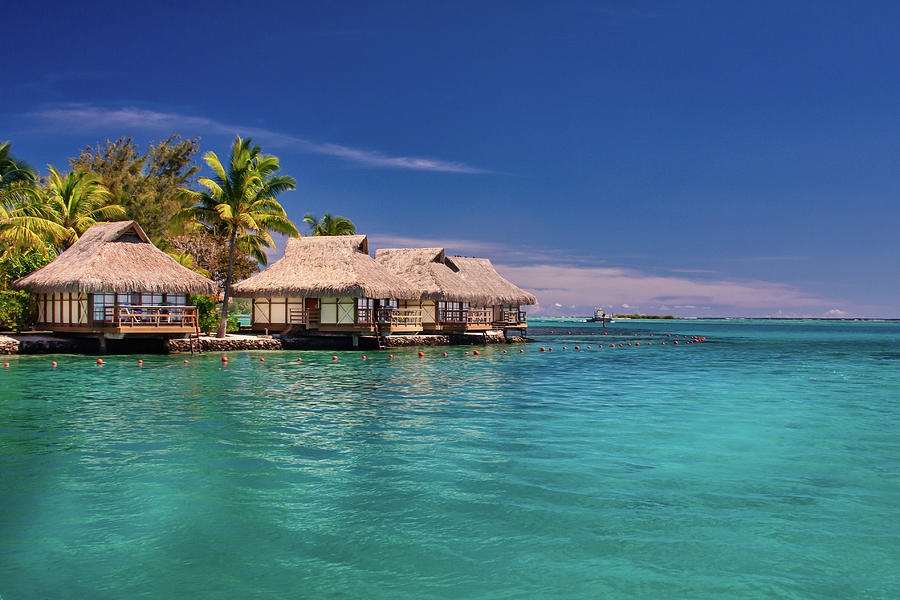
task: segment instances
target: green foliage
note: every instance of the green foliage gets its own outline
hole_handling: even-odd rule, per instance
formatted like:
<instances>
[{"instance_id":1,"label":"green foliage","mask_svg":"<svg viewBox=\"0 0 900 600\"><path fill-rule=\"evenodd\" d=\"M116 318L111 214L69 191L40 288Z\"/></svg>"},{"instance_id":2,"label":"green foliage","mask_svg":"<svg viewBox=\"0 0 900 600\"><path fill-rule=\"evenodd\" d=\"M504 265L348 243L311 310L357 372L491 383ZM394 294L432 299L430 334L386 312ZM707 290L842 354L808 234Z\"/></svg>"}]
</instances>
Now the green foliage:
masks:
<instances>
[{"instance_id":1,"label":"green foliage","mask_svg":"<svg viewBox=\"0 0 900 600\"><path fill-rule=\"evenodd\" d=\"M249 298L232 298L228 307L229 313L245 314L249 314L252 309L252 300Z\"/></svg>"},{"instance_id":2,"label":"green foliage","mask_svg":"<svg viewBox=\"0 0 900 600\"><path fill-rule=\"evenodd\" d=\"M207 333L216 329L219 319L218 314L215 308L216 303L213 297L204 295L189 295L188 303L198 308L198 322L200 330Z\"/></svg>"},{"instance_id":3,"label":"green foliage","mask_svg":"<svg viewBox=\"0 0 900 600\"><path fill-rule=\"evenodd\" d=\"M24 327L31 312L32 302L31 295L25 292L4 290L0 292L0 329L10 329L16 332L21 331Z\"/></svg>"},{"instance_id":4,"label":"green foliage","mask_svg":"<svg viewBox=\"0 0 900 600\"><path fill-rule=\"evenodd\" d=\"M168 238L167 246L191 257L194 267L189 267L215 281L222 289L227 275L229 256L228 239L204 229L200 229L186 234ZM259 271L259 263L245 251L236 248L233 266L233 281L239 281L248 277Z\"/></svg>"},{"instance_id":5,"label":"green foliage","mask_svg":"<svg viewBox=\"0 0 900 600\"><path fill-rule=\"evenodd\" d=\"M61 235L62 230L52 219L52 211L47 204L33 168L11 154L11 143L0 143L0 244L5 255L10 249L22 250L35 249L47 254L53 247L54 241Z\"/></svg>"},{"instance_id":6,"label":"green foliage","mask_svg":"<svg viewBox=\"0 0 900 600\"><path fill-rule=\"evenodd\" d=\"M229 316L227 320L227 325L226 329L227 333L237 333L240 329L239 319L235 316Z\"/></svg>"},{"instance_id":7,"label":"green foliage","mask_svg":"<svg viewBox=\"0 0 900 600\"><path fill-rule=\"evenodd\" d=\"M234 274L235 257L238 251L246 252L261 264L267 264L265 249L274 245L271 235L272 231L294 236L298 235L297 229L287 217L283 207L274 199L282 192L296 188L295 178L276 174L281 169L277 157L262 154L259 146L254 146L251 139L243 140L237 136L231 148L231 155L227 170L214 152L207 152L203 158L215 174L213 178L200 177L199 182L206 190L202 192L183 189L183 197L193 205L176 213L172 220L173 226L200 226L210 233L228 239L229 258L224 283L224 305L217 335L224 338L227 326L228 305Z\"/></svg>"},{"instance_id":8,"label":"green foliage","mask_svg":"<svg viewBox=\"0 0 900 600\"><path fill-rule=\"evenodd\" d=\"M65 249L76 241L85 231L96 223L126 219L127 215L123 207L112 203L112 197L99 176L87 171L73 170L63 176L50 164L45 192L48 206L52 212L52 219L64 230L57 242L59 249Z\"/></svg>"},{"instance_id":9,"label":"green foliage","mask_svg":"<svg viewBox=\"0 0 900 600\"><path fill-rule=\"evenodd\" d=\"M12 282L42 267L49 262L55 257L55 253L44 254L36 250L29 250L25 251L9 251L0 258L0 290L7 289Z\"/></svg>"},{"instance_id":10,"label":"green foliage","mask_svg":"<svg viewBox=\"0 0 900 600\"><path fill-rule=\"evenodd\" d=\"M146 152L142 152L132 138L121 138L115 141L106 140L103 146L85 148L77 158L70 159L70 165L73 169L88 170L101 176L112 197L113 202L122 206L130 219L137 220L150 238L157 239L167 234L170 217L186 206L181 196L180 189L194 187L200 167L193 161L199 150L199 139L183 139L174 134L163 140L159 140L151 144Z\"/></svg>"},{"instance_id":11,"label":"green foliage","mask_svg":"<svg viewBox=\"0 0 900 600\"><path fill-rule=\"evenodd\" d=\"M343 217L332 217L330 213L327 213L320 219L309 213L304 216L303 221L308 225L313 236L327 236L354 235L356 232L355 226L350 220Z\"/></svg>"}]
</instances>

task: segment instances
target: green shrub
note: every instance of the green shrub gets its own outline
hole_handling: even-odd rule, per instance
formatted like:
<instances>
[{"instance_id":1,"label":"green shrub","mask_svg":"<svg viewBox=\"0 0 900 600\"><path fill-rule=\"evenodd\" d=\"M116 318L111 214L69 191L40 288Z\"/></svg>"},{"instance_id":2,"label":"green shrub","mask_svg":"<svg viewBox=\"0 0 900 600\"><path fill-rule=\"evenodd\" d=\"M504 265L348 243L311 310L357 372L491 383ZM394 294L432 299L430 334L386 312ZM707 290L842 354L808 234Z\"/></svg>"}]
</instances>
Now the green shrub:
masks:
<instances>
[{"instance_id":1,"label":"green shrub","mask_svg":"<svg viewBox=\"0 0 900 600\"><path fill-rule=\"evenodd\" d=\"M44 255L34 250L28 250L23 252L17 251L9 251L0 261L0 289L6 289L13 281L30 273L42 267L51 261L55 257L52 255Z\"/></svg>"},{"instance_id":2,"label":"green shrub","mask_svg":"<svg viewBox=\"0 0 900 600\"><path fill-rule=\"evenodd\" d=\"M218 326L220 318L219 314L215 308L216 303L213 297L201 295L191 295L188 302L192 305L197 306L198 310L198 322L200 330L204 332L211 332L216 330Z\"/></svg>"},{"instance_id":3,"label":"green shrub","mask_svg":"<svg viewBox=\"0 0 900 600\"><path fill-rule=\"evenodd\" d=\"M31 313L32 301L30 294L20 291L0 291L0 329L9 329L18 332L23 329Z\"/></svg>"},{"instance_id":4,"label":"green shrub","mask_svg":"<svg viewBox=\"0 0 900 600\"><path fill-rule=\"evenodd\" d=\"M226 331L228 333L235 333L239 332L240 328L239 319L235 316L229 316L227 320Z\"/></svg>"}]
</instances>

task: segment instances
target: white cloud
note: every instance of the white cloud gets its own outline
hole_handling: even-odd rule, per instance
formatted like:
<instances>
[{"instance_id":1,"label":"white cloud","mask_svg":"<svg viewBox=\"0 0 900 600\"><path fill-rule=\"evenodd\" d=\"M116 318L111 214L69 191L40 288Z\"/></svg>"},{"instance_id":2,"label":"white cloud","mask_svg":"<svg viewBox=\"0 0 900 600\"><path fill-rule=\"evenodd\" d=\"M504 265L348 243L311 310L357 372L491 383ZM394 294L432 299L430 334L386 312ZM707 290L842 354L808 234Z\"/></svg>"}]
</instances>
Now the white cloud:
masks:
<instances>
[{"instance_id":1,"label":"white cloud","mask_svg":"<svg viewBox=\"0 0 900 600\"><path fill-rule=\"evenodd\" d=\"M723 278L715 280L691 278L691 274L705 274L709 271L687 270L672 270L672 275L652 275L635 269L590 265L591 260L569 260L560 252L531 247L508 246L504 243L454 238L424 238L378 234L370 234L370 248L399 247L444 247L448 254L476 255L490 258L502 275L518 285L534 293L542 303L530 309L533 314L559 315L565 307L572 314L588 314L597 306L602 305L612 312L615 306L651 313L677 309L683 317L702 314L721 316L768 316L778 307L792 307L792 311L822 310L832 302L784 284L757 280L738 280Z\"/></svg>"},{"instance_id":2,"label":"white cloud","mask_svg":"<svg viewBox=\"0 0 900 600\"><path fill-rule=\"evenodd\" d=\"M197 133L235 135L264 139L267 146L282 147L291 147L306 153L330 156L368 166L409 170L471 174L489 173L489 171L457 162L417 156L391 156L378 151L355 148L339 144L318 142L294 135L280 133L262 128L227 124L209 118L128 107L110 109L91 105L68 105L63 107L40 110L24 115L52 127L56 132L65 131L76 132L106 130L117 127L121 128L170 132L177 130L190 135Z\"/></svg>"},{"instance_id":3,"label":"white cloud","mask_svg":"<svg viewBox=\"0 0 900 600\"><path fill-rule=\"evenodd\" d=\"M545 305L574 304L586 311L600 303L612 302L626 308L638 305L649 312L663 306L676 304L685 308L698 306L725 315L771 312L774 307L824 307L832 302L783 284L756 280L735 280L699 281L684 277L649 275L636 270L611 267L586 267L562 264L507 265L495 263L502 275L518 285L535 293Z\"/></svg>"},{"instance_id":4,"label":"white cloud","mask_svg":"<svg viewBox=\"0 0 900 600\"><path fill-rule=\"evenodd\" d=\"M839 309L834 308L829 310L822 315L826 317L837 318L841 318L850 316L850 313Z\"/></svg>"}]
</instances>

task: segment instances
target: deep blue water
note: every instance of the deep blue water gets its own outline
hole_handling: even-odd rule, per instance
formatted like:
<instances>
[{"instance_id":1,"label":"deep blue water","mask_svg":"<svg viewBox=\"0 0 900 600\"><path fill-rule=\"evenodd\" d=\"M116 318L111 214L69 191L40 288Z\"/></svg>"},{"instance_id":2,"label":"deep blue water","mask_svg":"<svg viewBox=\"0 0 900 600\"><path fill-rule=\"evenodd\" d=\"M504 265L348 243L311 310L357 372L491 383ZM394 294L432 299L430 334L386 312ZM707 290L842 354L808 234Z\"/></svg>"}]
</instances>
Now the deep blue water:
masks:
<instances>
[{"instance_id":1,"label":"deep blue water","mask_svg":"<svg viewBox=\"0 0 900 600\"><path fill-rule=\"evenodd\" d=\"M429 349L421 360L414 350L366 353L299 353L234 353L224 370L219 355L164 357L108 356L98 369L92 356L14 356L0 372L0 598L650 598L899 598L900 578L900 323L633 321L608 326L555 322L531 329L538 344L496 347ZM707 336L706 343L674 345L667 334Z\"/></svg>"}]
</instances>

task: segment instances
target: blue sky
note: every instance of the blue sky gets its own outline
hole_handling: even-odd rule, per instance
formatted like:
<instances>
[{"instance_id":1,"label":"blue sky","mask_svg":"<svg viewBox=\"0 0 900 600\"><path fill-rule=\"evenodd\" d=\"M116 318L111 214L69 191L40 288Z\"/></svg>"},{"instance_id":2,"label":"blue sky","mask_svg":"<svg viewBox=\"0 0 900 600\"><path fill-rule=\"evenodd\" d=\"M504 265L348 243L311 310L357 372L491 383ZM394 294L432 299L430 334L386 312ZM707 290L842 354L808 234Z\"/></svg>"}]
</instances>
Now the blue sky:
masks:
<instances>
[{"instance_id":1,"label":"blue sky","mask_svg":"<svg viewBox=\"0 0 900 600\"><path fill-rule=\"evenodd\" d=\"M688 316L839 316L900 317L900 76L899 3L800 2L336 3L51 3L25 4L5 14L6 58L0 88L0 139L11 140L16 154L43 168L48 162L60 167L83 146L126 135L145 143L173 132L202 138L202 148L224 154L234 134L251 136L298 180L298 189L281 197L292 219L326 211L350 217L372 246L443 245L452 253L487 256L512 280L538 294L540 315L586 314L596 304L621 312L671 313Z\"/></svg>"}]
</instances>

